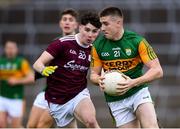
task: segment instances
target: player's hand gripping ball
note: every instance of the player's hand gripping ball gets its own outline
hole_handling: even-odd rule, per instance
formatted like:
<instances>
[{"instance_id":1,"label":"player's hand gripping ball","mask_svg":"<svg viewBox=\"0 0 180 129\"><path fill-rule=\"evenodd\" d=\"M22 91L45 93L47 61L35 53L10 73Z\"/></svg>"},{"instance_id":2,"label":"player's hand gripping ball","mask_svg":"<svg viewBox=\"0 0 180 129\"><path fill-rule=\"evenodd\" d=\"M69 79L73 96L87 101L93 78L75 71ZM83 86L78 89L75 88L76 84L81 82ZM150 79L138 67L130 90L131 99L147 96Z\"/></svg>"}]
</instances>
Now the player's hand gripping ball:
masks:
<instances>
[{"instance_id":1,"label":"player's hand gripping ball","mask_svg":"<svg viewBox=\"0 0 180 129\"><path fill-rule=\"evenodd\" d=\"M126 81L126 78L122 75L124 74L118 71L107 71L109 72L105 72L104 77L105 79L103 80L105 88L104 91L108 94L112 96L117 96L116 87L117 89L117 83L121 82Z\"/></svg>"}]
</instances>

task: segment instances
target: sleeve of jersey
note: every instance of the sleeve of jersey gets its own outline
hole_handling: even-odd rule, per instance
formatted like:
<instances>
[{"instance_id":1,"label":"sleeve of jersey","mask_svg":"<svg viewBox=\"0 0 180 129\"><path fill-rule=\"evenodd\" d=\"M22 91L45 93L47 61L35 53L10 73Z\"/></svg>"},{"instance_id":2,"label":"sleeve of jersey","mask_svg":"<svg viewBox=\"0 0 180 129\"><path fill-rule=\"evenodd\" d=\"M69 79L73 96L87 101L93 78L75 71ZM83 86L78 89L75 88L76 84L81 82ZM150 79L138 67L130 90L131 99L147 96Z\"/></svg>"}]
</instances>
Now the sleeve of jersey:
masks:
<instances>
[{"instance_id":1,"label":"sleeve of jersey","mask_svg":"<svg viewBox=\"0 0 180 129\"><path fill-rule=\"evenodd\" d=\"M156 58L157 58L157 56L154 51L153 49L145 39L144 39L140 42L138 50L139 52L139 56L140 54L141 60L144 62L142 63L147 63L147 62L152 60Z\"/></svg>"},{"instance_id":2,"label":"sleeve of jersey","mask_svg":"<svg viewBox=\"0 0 180 129\"><path fill-rule=\"evenodd\" d=\"M25 75L25 76L29 74L31 71L32 73L32 70L27 60L23 59L21 69L22 73L23 71L23 75Z\"/></svg>"},{"instance_id":3,"label":"sleeve of jersey","mask_svg":"<svg viewBox=\"0 0 180 129\"><path fill-rule=\"evenodd\" d=\"M50 43L51 44L47 47L46 51L54 57L56 57L58 54L62 53L62 49L61 51L62 48L60 43L61 43L59 39L57 40L56 40Z\"/></svg>"},{"instance_id":4,"label":"sleeve of jersey","mask_svg":"<svg viewBox=\"0 0 180 129\"><path fill-rule=\"evenodd\" d=\"M102 63L99 57L95 48L94 47L93 45L91 52L91 67L95 67L102 66Z\"/></svg>"}]
</instances>

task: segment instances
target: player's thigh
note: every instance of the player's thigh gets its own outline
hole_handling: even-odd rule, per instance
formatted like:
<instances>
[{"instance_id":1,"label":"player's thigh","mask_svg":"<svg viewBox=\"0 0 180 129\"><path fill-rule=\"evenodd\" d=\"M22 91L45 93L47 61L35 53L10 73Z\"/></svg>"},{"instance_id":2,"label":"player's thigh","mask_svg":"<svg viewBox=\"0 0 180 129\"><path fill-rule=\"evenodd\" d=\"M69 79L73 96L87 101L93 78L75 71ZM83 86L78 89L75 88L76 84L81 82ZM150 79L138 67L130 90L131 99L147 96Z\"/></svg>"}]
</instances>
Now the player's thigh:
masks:
<instances>
[{"instance_id":1,"label":"player's thigh","mask_svg":"<svg viewBox=\"0 0 180 129\"><path fill-rule=\"evenodd\" d=\"M82 99L76 107L75 110L75 115L80 121L84 123L85 122L91 119L95 119L95 116L96 114L94 106L90 98L89 97L85 97L87 98Z\"/></svg>"},{"instance_id":2,"label":"player's thigh","mask_svg":"<svg viewBox=\"0 0 180 129\"><path fill-rule=\"evenodd\" d=\"M7 113L5 112L0 111L0 128L6 128L7 126Z\"/></svg>"},{"instance_id":3,"label":"player's thigh","mask_svg":"<svg viewBox=\"0 0 180 129\"><path fill-rule=\"evenodd\" d=\"M157 118L154 107L153 103L149 102L148 103L144 103L138 106L137 110L136 111L136 115L138 119L139 120L142 127L145 128L151 127L154 128L158 127Z\"/></svg>"},{"instance_id":4,"label":"player's thigh","mask_svg":"<svg viewBox=\"0 0 180 129\"><path fill-rule=\"evenodd\" d=\"M38 121L39 123L40 118L43 113L45 109L35 106L33 106L30 113L27 125L28 128L33 128L37 127Z\"/></svg>"},{"instance_id":5,"label":"player's thigh","mask_svg":"<svg viewBox=\"0 0 180 129\"><path fill-rule=\"evenodd\" d=\"M11 119L11 127L15 128L19 128L22 127L22 121L23 107L23 100L19 99L9 99L8 104L7 102L8 108L7 107L8 115Z\"/></svg>"},{"instance_id":6,"label":"player's thigh","mask_svg":"<svg viewBox=\"0 0 180 129\"><path fill-rule=\"evenodd\" d=\"M44 112L42 114L38 123L38 126L36 127L41 128L48 128L52 127L54 119L53 119L48 110L47 108L45 111L44 109Z\"/></svg>"}]
</instances>

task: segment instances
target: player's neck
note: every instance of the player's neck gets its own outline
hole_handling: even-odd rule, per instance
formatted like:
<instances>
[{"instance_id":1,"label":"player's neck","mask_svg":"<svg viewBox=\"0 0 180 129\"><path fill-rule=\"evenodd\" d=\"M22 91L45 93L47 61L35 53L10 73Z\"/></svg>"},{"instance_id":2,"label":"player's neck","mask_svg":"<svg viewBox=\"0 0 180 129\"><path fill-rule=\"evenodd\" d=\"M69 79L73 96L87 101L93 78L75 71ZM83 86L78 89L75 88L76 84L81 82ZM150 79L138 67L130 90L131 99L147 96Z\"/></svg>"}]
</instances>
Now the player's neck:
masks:
<instances>
[{"instance_id":1,"label":"player's neck","mask_svg":"<svg viewBox=\"0 0 180 129\"><path fill-rule=\"evenodd\" d=\"M16 58L16 55L6 55L6 57L8 60L12 60Z\"/></svg>"},{"instance_id":2,"label":"player's neck","mask_svg":"<svg viewBox=\"0 0 180 129\"><path fill-rule=\"evenodd\" d=\"M80 33L79 33L75 35L75 38L77 42L81 47L88 48L89 46L90 45L85 45L84 41L83 41Z\"/></svg>"},{"instance_id":3,"label":"player's neck","mask_svg":"<svg viewBox=\"0 0 180 129\"><path fill-rule=\"evenodd\" d=\"M123 36L124 32L124 28L123 27L119 33L116 33L118 34L114 36L113 40L118 41L116 40L120 40Z\"/></svg>"},{"instance_id":4,"label":"player's neck","mask_svg":"<svg viewBox=\"0 0 180 129\"><path fill-rule=\"evenodd\" d=\"M73 32L71 33L63 33L63 36L71 35L75 35L77 33Z\"/></svg>"}]
</instances>

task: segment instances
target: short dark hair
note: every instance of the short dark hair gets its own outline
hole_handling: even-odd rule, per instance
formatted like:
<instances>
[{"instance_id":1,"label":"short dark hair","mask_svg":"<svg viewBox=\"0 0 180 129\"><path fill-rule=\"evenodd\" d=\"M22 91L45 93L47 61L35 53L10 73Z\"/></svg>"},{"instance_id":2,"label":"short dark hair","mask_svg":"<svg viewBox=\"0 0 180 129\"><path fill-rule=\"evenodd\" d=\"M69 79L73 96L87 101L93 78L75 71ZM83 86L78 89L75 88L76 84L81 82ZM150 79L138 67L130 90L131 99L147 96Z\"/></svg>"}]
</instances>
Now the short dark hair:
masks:
<instances>
[{"instance_id":1,"label":"short dark hair","mask_svg":"<svg viewBox=\"0 0 180 129\"><path fill-rule=\"evenodd\" d=\"M96 28L100 28L101 26L101 25L98 14L94 12L88 12L84 13L81 17L80 24L85 25L87 25L89 23L96 27Z\"/></svg>"},{"instance_id":2,"label":"short dark hair","mask_svg":"<svg viewBox=\"0 0 180 129\"><path fill-rule=\"evenodd\" d=\"M13 43L17 45L18 45L17 41L9 39L7 40L4 42L3 41L3 46L4 46L9 42Z\"/></svg>"},{"instance_id":3,"label":"short dark hair","mask_svg":"<svg viewBox=\"0 0 180 129\"><path fill-rule=\"evenodd\" d=\"M72 16L78 21L79 14L78 13L78 12L71 8L67 9L66 9L60 13L60 19L64 16L62 15L67 15L68 14Z\"/></svg>"},{"instance_id":4,"label":"short dark hair","mask_svg":"<svg viewBox=\"0 0 180 129\"><path fill-rule=\"evenodd\" d=\"M108 7L104 9L100 12L99 16L101 17L108 16L112 15L110 16L118 16L123 18L123 15L122 10L116 7Z\"/></svg>"}]
</instances>

